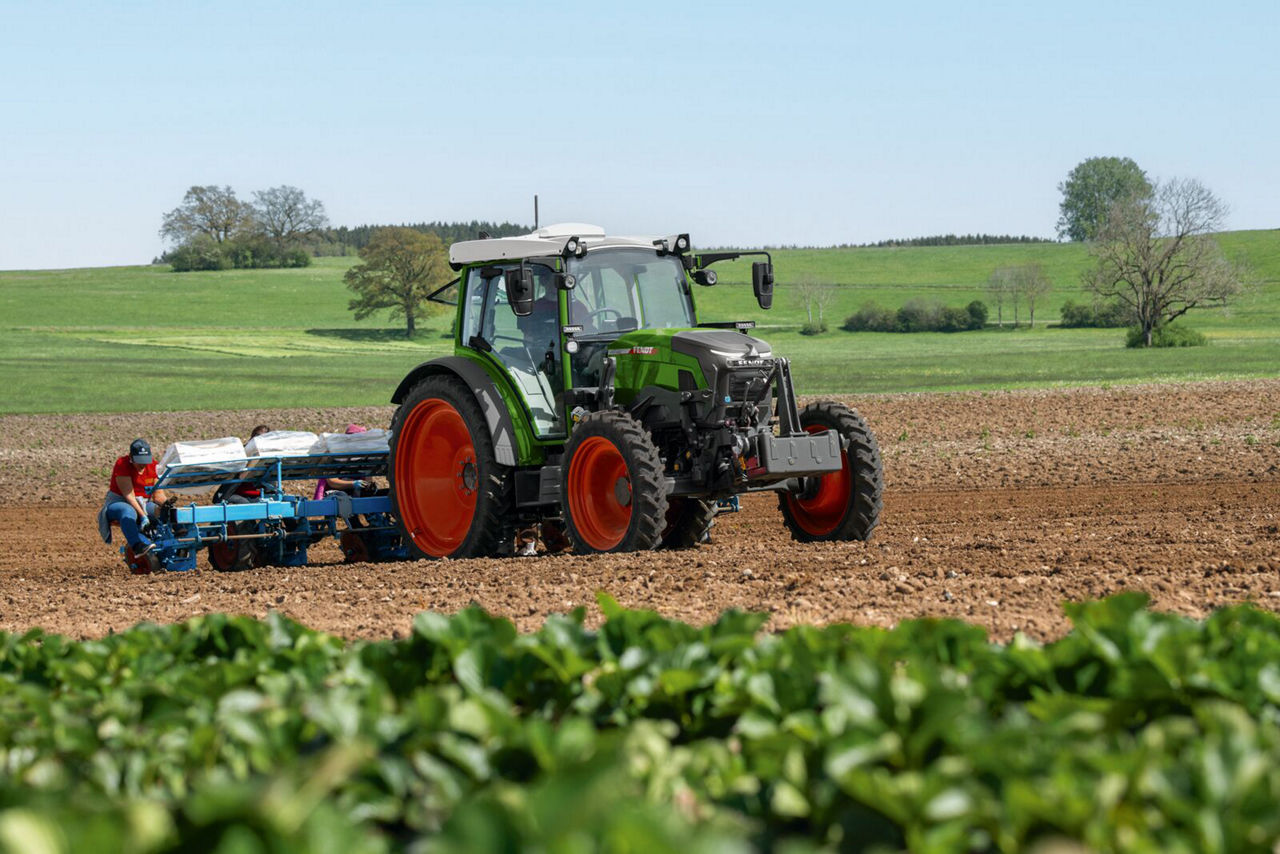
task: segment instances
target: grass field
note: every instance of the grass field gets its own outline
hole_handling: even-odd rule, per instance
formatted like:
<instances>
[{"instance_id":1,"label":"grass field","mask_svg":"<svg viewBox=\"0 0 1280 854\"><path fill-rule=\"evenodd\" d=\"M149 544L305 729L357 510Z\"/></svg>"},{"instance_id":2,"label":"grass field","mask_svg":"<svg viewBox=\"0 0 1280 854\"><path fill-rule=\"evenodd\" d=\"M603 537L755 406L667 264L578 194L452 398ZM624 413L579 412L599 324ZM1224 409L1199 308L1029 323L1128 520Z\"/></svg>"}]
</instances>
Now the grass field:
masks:
<instances>
[{"instance_id":1,"label":"grass field","mask_svg":"<svg viewBox=\"0 0 1280 854\"><path fill-rule=\"evenodd\" d=\"M753 318L778 352L792 357L802 393L910 391L1280 375L1280 230L1222 234L1223 249L1251 264L1259 284L1230 308L1193 313L1188 322L1210 336L1210 347L1141 352L1122 348L1123 331L1049 329L1065 299L1086 300L1078 281L1089 260L1083 246L1058 244L880 249L780 250L774 254L778 286L774 311L762 314L751 299L746 262L719 265L721 285L695 292L703 320ZM306 269L177 274L153 266L0 273L0 366L7 380L0 390L0 412L80 412L371 404L386 403L395 384L413 364L449 351L448 315L427 320L427 330L409 342L386 319L352 320L341 275L354 259L325 257ZM867 301L895 308L914 296L956 305L985 298L984 283L996 265L1041 262L1056 288L1037 308L1037 327L948 334L850 334L837 329L843 318ZM828 315L832 331L816 338L797 334L804 312L786 286L805 276L833 286L837 294Z\"/></svg>"}]
</instances>

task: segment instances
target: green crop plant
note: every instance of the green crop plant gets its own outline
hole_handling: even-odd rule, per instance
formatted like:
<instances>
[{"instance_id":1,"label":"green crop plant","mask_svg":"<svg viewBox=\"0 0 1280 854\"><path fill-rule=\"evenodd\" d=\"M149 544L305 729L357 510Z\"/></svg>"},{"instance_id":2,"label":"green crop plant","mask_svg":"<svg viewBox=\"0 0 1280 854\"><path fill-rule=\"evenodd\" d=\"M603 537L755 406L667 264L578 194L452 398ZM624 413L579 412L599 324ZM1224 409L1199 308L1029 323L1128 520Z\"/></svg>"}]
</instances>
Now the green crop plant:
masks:
<instances>
[{"instance_id":1,"label":"green crop plant","mask_svg":"<svg viewBox=\"0 0 1280 854\"><path fill-rule=\"evenodd\" d=\"M98 640L78 642L38 631L0 635L0 850L400 850L450 851L577 847L664 851L754 850L794 846L823 851L1024 851L1045 840L1068 839L1097 851L1272 851L1280 831L1280 618L1245 605L1222 609L1202 621L1149 611L1140 593L1066 606L1075 627L1056 642L992 644L981 629L955 621L907 620L891 630L841 625L762 633L766 616L728 612L709 625L693 626L599 599L606 620L596 630L586 628L584 610L549 618L539 632L521 636L509 622L472 607L453 616L420 613L406 639L348 644L273 615L264 620L214 614L171 626L144 625Z\"/></svg>"}]
</instances>

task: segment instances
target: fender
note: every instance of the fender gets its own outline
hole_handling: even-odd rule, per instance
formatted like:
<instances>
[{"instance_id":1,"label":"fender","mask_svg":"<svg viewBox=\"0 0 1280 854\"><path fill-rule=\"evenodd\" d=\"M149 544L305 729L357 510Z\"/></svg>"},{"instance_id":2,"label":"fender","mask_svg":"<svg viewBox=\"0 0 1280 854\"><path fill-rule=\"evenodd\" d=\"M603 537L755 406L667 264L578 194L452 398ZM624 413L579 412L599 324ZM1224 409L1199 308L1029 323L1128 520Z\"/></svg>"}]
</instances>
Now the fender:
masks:
<instances>
[{"instance_id":1,"label":"fender","mask_svg":"<svg viewBox=\"0 0 1280 854\"><path fill-rule=\"evenodd\" d=\"M490 377L483 368L470 360L456 356L445 356L420 364L411 370L400 383L390 401L398 405L417 383L428 376L439 374L453 374L472 390L485 416L488 428L494 441L497 463L510 466L517 465L515 432L511 417L503 400Z\"/></svg>"}]
</instances>

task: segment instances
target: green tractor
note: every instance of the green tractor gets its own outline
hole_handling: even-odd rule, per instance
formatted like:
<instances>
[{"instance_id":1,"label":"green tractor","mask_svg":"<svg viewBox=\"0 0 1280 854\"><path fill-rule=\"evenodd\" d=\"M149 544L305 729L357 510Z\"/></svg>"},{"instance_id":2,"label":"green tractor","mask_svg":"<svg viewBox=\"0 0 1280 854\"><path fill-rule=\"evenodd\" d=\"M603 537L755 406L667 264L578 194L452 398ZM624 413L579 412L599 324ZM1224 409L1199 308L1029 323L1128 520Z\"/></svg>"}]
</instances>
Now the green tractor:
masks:
<instances>
[{"instance_id":1,"label":"green tractor","mask_svg":"<svg viewBox=\"0 0 1280 854\"><path fill-rule=\"evenodd\" d=\"M690 547L701 541L712 523L717 501L745 493L776 491L785 526L800 541L866 540L881 512L882 462L876 440L858 413L834 401L797 406L788 360L773 355L769 344L748 334L755 322L697 323L692 285L713 286L717 276L710 264L749 255L764 256L752 266L753 291L761 309L772 307L773 263L767 252L693 253L688 235L652 238L608 236L596 226L564 223L525 236L460 242L450 247L450 264L461 275L431 297L457 307L454 354L416 366L395 389L389 474L394 505L410 551L418 556L460 558L510 554L516 528L539 522L560 522L576 553L621 552Z\"/></svg>"}]
</instances>

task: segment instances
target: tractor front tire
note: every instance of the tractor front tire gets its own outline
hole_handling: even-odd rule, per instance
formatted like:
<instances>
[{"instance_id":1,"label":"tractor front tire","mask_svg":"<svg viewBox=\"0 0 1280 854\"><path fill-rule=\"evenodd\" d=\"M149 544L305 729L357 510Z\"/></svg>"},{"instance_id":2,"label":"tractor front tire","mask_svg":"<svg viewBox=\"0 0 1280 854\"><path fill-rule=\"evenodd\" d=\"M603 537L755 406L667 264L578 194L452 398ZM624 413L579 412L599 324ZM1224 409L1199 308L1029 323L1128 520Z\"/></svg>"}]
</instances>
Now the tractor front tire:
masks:
<instances>
[{"instance_id":1,"label":"tractor front tire","mask_svg":"<svg viewBox=\"0 0 1280 854\"><path fill-rule=\"evenodd\" d=\"M392 421L389 466L390 493L398 525L412 557L457 559L497 555L514 538L512 469L497 462L494 444L484 415L471 389L456 377L438 374L426 377L414 387L402 401Z\"/></svg>"},{"instance_id":2,"label":"tractor front tire","mask_svg":"<svg viewBox=\"0 0 1280 854\"><path fill-rule=\"evenodd\" d=\"M780 493L779 501L784 523L795 539L802 542L868 540L878 522L882 506L883 472L881 453L874 436L860 415L843 404L832 402L818 402L807 405L800 413L800 425L808 432L837 431L844 445L842 470L806 480L807 488L800 494Z\"/></svg>"},{"instance_id":3,"label":"tractor front tire","mask_svg":"<svg viewBox=\"0 0 1280 854\"><path fill-rule=\"evenodd\" d=\"M627 552L652 550L657 547L667 526L668 505L662 460L653 442L638 422L627 414L613 411L590 413L579 421L566 443L561 476L561 496L567 533L576 553Z\"/></svg>"},{"instance_id":4,"label":"tractor front tire","mask_svg":"<svg viewBox=\"0 0 1280 854\"><path fill-rule=\"evenodd\" d=\"M663 532L659 548L669 550L681 550L695 547L703 541L712 524L717 511L715 501L696 498L674 496L668 498L668 511L666 515L666 526Z\"/></svg>"}]
</instances>

